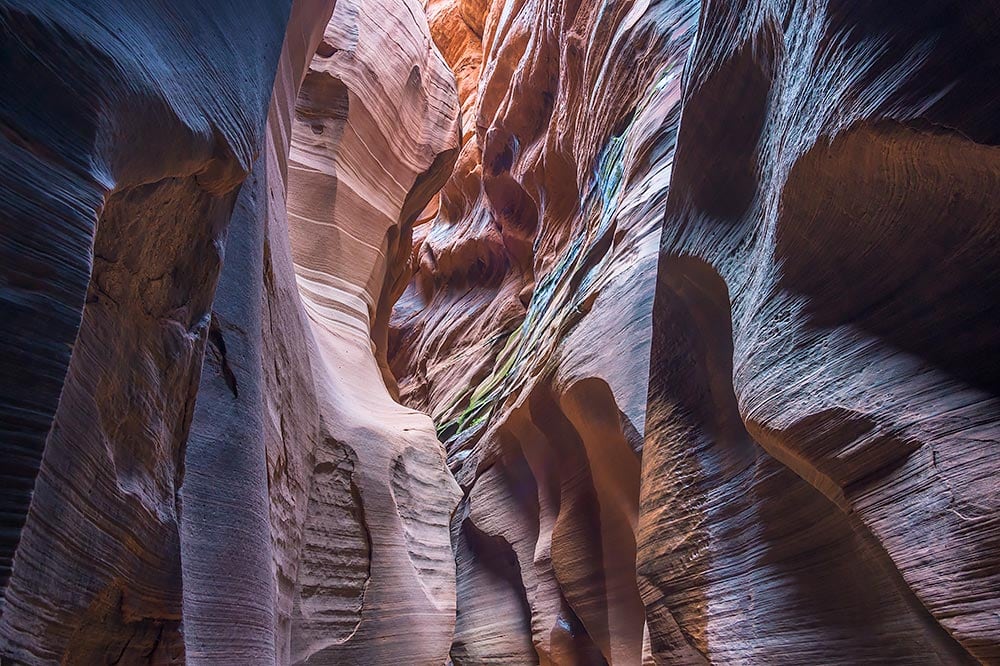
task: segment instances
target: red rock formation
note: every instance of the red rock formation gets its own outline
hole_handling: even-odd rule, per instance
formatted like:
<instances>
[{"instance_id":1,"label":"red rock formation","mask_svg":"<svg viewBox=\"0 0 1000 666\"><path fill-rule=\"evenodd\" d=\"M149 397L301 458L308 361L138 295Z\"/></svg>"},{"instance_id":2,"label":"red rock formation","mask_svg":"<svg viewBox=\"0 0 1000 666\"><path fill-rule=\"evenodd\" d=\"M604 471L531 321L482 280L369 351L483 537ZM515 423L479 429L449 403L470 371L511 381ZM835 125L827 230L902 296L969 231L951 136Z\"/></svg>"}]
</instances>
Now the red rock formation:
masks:
<instances>
[{"instance_id":1,"label":"red rock formation","mask_svg":"<svg viewBox=\"0 0 1000 666\"><path fill-rule=\"evenodd\" d=\"M0 426L0 659L3 663L672 664L1000 663L1000 452L997 208L1000 12L990 1L849 3L842 0L606 2L398 0L296 0L292 3L144 3L0 0L3 93L0 114Z\"/></svg>"},{"instance_id":2,"label":"red rock formation","mask_svg":"<svg viewBox=\"0 0 1000 666\"><path fill-rule=\"evenodd\" d=\"M448 69L433 47L417 5L342 1L323 35L334 4L328 0L297 0L291 13L248 7L231 15L179 5L176 17L154 7L143 14L85 16L69 3L53 14L6 11L7 55L25 81L37 64L79 76L79 96L104 106L52 107L57 78L38 83L49 97L15 97L6 112L4 160L25 160L26 178L5 165L3 202L14 216L9 251L25 294L4 290L18 336L27 335L25 315L43 312L37 300L65 294L65 313L72 305L69 279L53 282L63 252L82 265L79 277L90 285L79 333L55 326L23 351L41 355L75 339L65 381L37 367L59 399L48 443L34 442L32 424L5 417L2 426L22 439L11 442L26 462L11 469L12 490L35 488L22 535L8 544L14 562L0 618L0 654L18 663L163 662L264 664L337 659L338 663L443 662L449 649L454 619L454 572L447 522L458 496L429 419L391 401L376 359L373 336L401 287L395 286L409 252L409 225L450 172L459 139L457 99ZM65 207L78 207L110 190L96 229L94 269L88 270L86 234L54 215L35 231L16 216L55 203L39 170L76 169L76 153L62 154L53 118L103 138L77 160L95 171L93 186L81 176L64 187ZM56 57L44 49L44 31L79 31L82 49L107 55L117 77L93 89L94 63L69 48ZM184 55L167 47L184 43L179 21L221 30ZM159 49L137 58L108 36L113 30ZM289 208L322 224L320 231L286 221L286 189ZM136 151L129 138L157 137L153 152ZM13 516L29 495L10 494L3 510ZM372 244L367 254L346 246L347 236ZM5 414L29 413L14 400L4 402ZM142 87L158 65L171 75ZM22 391L4 373L4 397ZM43 451L41 473L31 479L32 458ZM264 50L247 61L244 39ZM309 271L301 299L295 271ZM33 242L48 265L30 263ZM312 188L302 187L310 167L318 174ZM308 262L314 247L325 249L322 262ZM313 161L300 157L321 146ZM293 106L302 85L293 131Z\"/></svg>"},{"instance_id":3,"label":"red rock formation","mask_svg":"<svg viewBox=\"0 0 1000 666\"><path fill-rule=\"evenodd\" d=\"M690 64L658 272L640 526L639 573L654 645L671 662L694 649L713 662L822 663L997 663L1000 659L998 537L998 420L996 188L1000 174L996 119L1000 101L986 86L1000 71L996 34L1000 16L994 3L813 3L711 3L703 8L698 42Z\"/></svg>"},{"instance_id":4,"label":"red rock formation","mask_svg":"<svg viewBox=\"0 0 1000 666\"><path fill-rule=\"evenodd\" d=\"M470 135L435 218L414 243L417 271L395 313L391 361L405 401L433 414L465 496L454 521L459 587L454 663L636 663L641 658L659 663L956 663L997 661L997 464L996 289L992 192L1000 170L992 126L998 103L985 84L998 72L997 12L986 3L922 3L870 8L849 3L705 2L681 98L680 67L694 30L694 4L430 3L431 30L459 79ZM478 70L479 85L460 84ZM654 340L647 383L646 349Z\"/></svg>"},{"instance_id":5,"label":"red rock formation","mask_svg":"<svg viewBox=\"0 0 1000 666\"><path fill-rule=\"evenodd\" d=\"M265 117L290 3L248 2L238 7L209 7L200 2L122 3L90 1L51 3L6 2L0 11L4 80L0 161L2 245L0 426L3 455L2 615L0 619L0 653L6 663L170 662L184 658L178 492L184 477L184 452L228 222L263 135ZM259 50L253 59L245 57L248 42Z\"/></svg>"},{"instance_id":6,"label":"red rock formation","mask_svg":"<svg viewBox=\"0 0 1000 666\"><path fill-rule=\"evenodd\" d=\"M435 416L453 469L466 494L453 525L458 565L458 619L452 657L456 663L638 663L648 648L643 605L636 582L635 547L654 271L679 110L681 69L694 31L697 5L689 2L607 8L593 2L571 7L548 2L430 7L431 30L460 80L468 75L482 34L482 67L476 99L462 102L475 113L456 171L442 192L440 212L414 245L419 268L394 315L393 364L403 399Z\"/></svg>"}]
</instances>

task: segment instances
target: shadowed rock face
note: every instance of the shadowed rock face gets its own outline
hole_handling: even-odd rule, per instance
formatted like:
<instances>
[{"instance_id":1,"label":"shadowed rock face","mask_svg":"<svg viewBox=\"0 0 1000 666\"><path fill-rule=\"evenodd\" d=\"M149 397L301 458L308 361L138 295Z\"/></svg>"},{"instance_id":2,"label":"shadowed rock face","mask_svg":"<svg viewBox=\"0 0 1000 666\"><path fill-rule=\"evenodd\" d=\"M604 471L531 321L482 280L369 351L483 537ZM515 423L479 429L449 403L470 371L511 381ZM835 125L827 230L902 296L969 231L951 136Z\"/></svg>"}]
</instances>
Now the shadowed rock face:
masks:
<instances>
[{"instance_id":1,"label":"shadowed rock face","mask_svg":"<svg viewBox=\"0 0 1000 666\"><path fill-rule=\"evenodd\" d=\"M225 3L0 2L0 453L0 661L21 664L719 664L1000 663L1000 296L998 283L1000 12L993 2L778 0L624 2L348 0Z\"/></svg>"},{"instance_id":2,"label":"shadowed rock face","mask_svg":"<svg viewBox=\"0 0 1000 666\"><path fill-rule=\"evenodd\" d=\"M240 188L263 138L267 108L289 12L288 2L251 2L213 9L199 2L116 3L88 2L5 2L0 10L4 78L0 143L0 264L4 275L0 289L0 430L3 530L0 539L0 585L3 589L0 648L5 663L178 661L184 658L179 490L184 480L184 452L205 346L212 327L211 306L229 223ZM248 62L244 43L254 43L260 52Z\"/></svg>"},{"instance_id":3,"label":"shadowed rock face","mask_svg":"<svg viewBox=\"0 0 1000 666\"><path fill-rule=\"evenodd\" d=\"M658 272L644 468L638 571L652 633L671 656L691 647L713 661L821 662L994 663L1000 658L994 589L998 588L998 436L996 188L1000 174L995 118L1000 100L983 85L1000 71L996 37L1000 14L992 3L892 3L871 7L842 2L706 4L689 71ZM675 497L674 510L658 509Z\"/></svg>"}]
</instances>

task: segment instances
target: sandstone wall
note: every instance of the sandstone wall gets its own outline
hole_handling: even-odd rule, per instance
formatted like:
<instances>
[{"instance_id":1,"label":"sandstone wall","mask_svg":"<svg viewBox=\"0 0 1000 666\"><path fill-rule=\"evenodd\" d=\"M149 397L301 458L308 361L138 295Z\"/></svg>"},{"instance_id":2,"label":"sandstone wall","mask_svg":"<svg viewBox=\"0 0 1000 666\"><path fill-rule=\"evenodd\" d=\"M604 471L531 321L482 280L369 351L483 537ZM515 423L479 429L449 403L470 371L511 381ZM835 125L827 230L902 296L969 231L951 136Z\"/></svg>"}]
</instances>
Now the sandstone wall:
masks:
<instances>
[{"instance_id":1,"label":"sandstone wall","mask_svg":"<svg viewBox=\"0 0 1000 666\"><path fill-rule=\"evenodd\" d=\"M2 663L383 664L1000 664L1000 296L998 258L1000 11L991 0L849 2L845 0L425 0L308 0L225 3L0 0L0 632Z\"/></svg>"},{"instance_id":2,"label":"sandstone wall","mask_svg":"<svg viewBox=\"0 0 1000 666\"><path fill-rule=\"evenodd\" d=\"M290 663L391 663L408 654L421 663L440 663L447 656L454 620L454 576L447 521L457 497L430 420L391 401L372 336L398 290L396 254L409 255L409 225L450 171L458 141L458 107L452 76L431 43L425 20L415 3L340 2L299 0L290 5L204 7L174 3L125 10L111 3L26 8L7 2L3 14L5 68L21 79L3 101L4 289L3 433L14 464L4 468L4 602L0 610L0 655L17 663ZM300 242L301 224L286 208L322 223ZM370 253L356 252L342 241L370 233ZM324 313L339 308L358 318L344 329ZM305 184L311 152L320 163L321 181ZM319 266L302 259L317 246L333 261ZM296 270L313 270L300 295ZM372 310L350 311L367 292ZM315 294L326 279L343 292Z\"/></svg>"},{"instance_id":3,"label":"sandstone wall","mask_svg":"<svg viewBox=\"0 0 1000 666\"><path fill-rule=\"evenodd\" d=\"M943 663L996 662L998 463L996 233L996 97L988 84L998 74L1000 16L990 3L881 3L819 2L493 3L429 1L432 34L458 77L468 139L433 220L416 232L414 278L394 312L390 359L405 402L432 413L464 496L452 525L458 568L458 620L452 656L456 663Z\"/></svg>"},{"instance_id":4,"label":"sandstone wall","mask_svg":"<svg viewBox=\"0 0 1000 666\"><path fill-rule=\"evenodd\" d=\"M268 104L289 12L288 2L254 2L211 8L200 2L128 3L67 1L57 3L5 2L0 10L4 74L0 160L3 287L0 291L0 411L3 453L2 615L0 622L0 655L15 663L92 663L106 659L165 662L183 659L179 489L184 479L184 451L230 215L263 138ZM255 44L256 58L246 58L246 44Z\"/></svg>"},{"instance_id":5,"label":"sandstone wall","mask_svg":"<svg viewBox=\"0 0 1000 666\"><path fill-rule=\"evenodd\" d=\"M636 542L654 278L680 108L682 68L696 28L698 3L540 3L428 3L431 31L459 80L467 139L452 177L442 190L438 215L414 233L415 277L395 308L389 346L403 401L432 413L464 496L452 524L458 569L458 618L452 657L456 663L639 663L650 652L643 603L636 580Z\"/></svg>"},{"instance_id":6,"label":"sandstone wall","mask_svg":"<svg viewBox=\"0 0 1000 666\"><path fill-rule=\"evenodd\" d=\"M830 3L705 2L698 41L691 58L658 269L640 523L639 573L652 635L669 662L689 645L714 662L823 663L995 663L998 659L997 579L998 437L996 187L1000 173L996 119L1000 99L987 91L1000 66L996 37L1000 14L992 3Z\"/></svg>"},{"instance_id":7,"label":"sandstone wall","mask_svg":"<svg viewBox=\"0 0 1000 666\"><path fill-rule=\"evenodd\" d=\"M459 495L429 417L394 401L395 384L385 365L384 339L389 308L398 295L409 254L412 222L451 172L458 146L458 107L453 77L430 40L425 19L417 2L375 2L368 0L340 0L307 73L295 109L288 177L289 249L309 335L313 388L319 418L308 491L288 504L291 512L306 506L297 581L292 595L291 658L296 662L348 664L442 663L448 654L455 614L455 572L447 525ZM274 471L280 474L294 447L280 426L282 444ZM285 427L300 414L293 403L283 412ZM284 382L280 368L274 379Z\"/></svg>"}]
</instances>

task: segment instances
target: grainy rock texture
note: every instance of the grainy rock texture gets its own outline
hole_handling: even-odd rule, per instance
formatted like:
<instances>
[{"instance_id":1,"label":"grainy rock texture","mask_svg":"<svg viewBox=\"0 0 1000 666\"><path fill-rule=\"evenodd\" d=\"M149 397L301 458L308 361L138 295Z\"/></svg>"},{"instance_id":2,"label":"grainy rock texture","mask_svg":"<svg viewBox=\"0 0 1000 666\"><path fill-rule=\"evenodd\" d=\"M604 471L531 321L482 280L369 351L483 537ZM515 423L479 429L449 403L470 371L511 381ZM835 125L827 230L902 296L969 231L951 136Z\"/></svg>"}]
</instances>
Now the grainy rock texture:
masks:
<instances>
[{"instance_id":1,"label":"grainy rock texture","mask_svg":"<svg viewBox=\"0 0 1000 666\"><path fill-rule=\"evenodd\" d=\"M395 310L391 338L392 366L405 402L433 414L448 449L450 466L466 493L452 524L458 574L458 615L452 657L456 664L559 663L638 664L649 651L643 602L636 580L636 535L655 267L680 109L682 68L697 25L697 2L567 4L543 1L519 3L431 2L428 7L432 33L456 73L465 116L466 142L452 178L441 192L439 215L416 233L414 278Z\"/></svg>"},{"instance_id":2,"label":"grainy rock texture","mask_svg":"<svg viewBox=\"0 0 1000 666\"><path fill-rule=\"evenodd\" d=\"M671 663L694 651L715 662L816 663L1000 663L1000 401L997 188L1000 183L1000 99L988 84L1000 74L1000 9L992 2L939 3L757 2L706 2L688 74L658 271L639 531L639 577L655 651Z\"/></svg>"},{"instance_id":3,"label":"grainy rock texture","mask_svg":"<svg viewBox=\"0 0 1000 666\"><path fill-rule=\"evenodd\" d=\"M211 307L228 224L241 185L259 150L290 3L254 1L218 6L183 0L167 3L84 2L4 2L0 8L3 82L0 149L0 263L4 275L0 295L0 444L3 448L0 654L5 663L175 662L184 659L179 492L184 476L184 452L205 346L211 327ZM254 58L246 58L247 42L259 50Z\"/></svg>"}]
</instances>

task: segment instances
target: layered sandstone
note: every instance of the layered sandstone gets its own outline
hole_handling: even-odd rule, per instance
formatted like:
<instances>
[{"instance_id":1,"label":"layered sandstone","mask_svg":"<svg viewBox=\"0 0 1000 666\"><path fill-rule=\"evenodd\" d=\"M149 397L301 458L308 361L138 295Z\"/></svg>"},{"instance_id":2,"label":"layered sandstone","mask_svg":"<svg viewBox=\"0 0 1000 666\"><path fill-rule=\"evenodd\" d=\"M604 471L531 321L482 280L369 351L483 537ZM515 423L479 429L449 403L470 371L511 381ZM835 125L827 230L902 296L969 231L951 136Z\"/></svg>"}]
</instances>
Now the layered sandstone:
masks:
<instances>
[{"instance_id":1,"label":"layered sandstone","mask_svg":"<svg viewBox=\"0 0 1000 666\"><path fill-rule=\"evenodd\" d=\"M0 658L2 663L444 664L1000 664L1000 375L997 217L1000 11L988 0L861 3L836 0L643 1L329 0L223 3L0 0L4 82L0 120Z\"/></svg>"},{"instance_id":2,"label":"layered sandstone","mask_svg":"<svg viewBox=\"0 0 1000 666\"><path fill-rule=\"evenodd\" d=\"M412 223L451 171L459 143L459 113L453 77L429 37L418 3L340 0L305 77L294 114L288 176L288 226L290 255L308 329L314 398L319 417L306 494L288 500L288 511L305 510L298 580L292 597L291 660L315 663L441 663L449 650L455 611L455 577L447 524L459 496L430 418L393 400L394 385L384 362L388 312L404 286ZM273 468L283 474L296 447L280 423ZM282 411L285 423L300 416L293 403ZM273 325L272 334L278 343L286 330ZM284 380L279 368L274 378L278 387Z\"/></svg>"},{"instance_id":3,"label":"layered sandstone","mask_svg":"<svg viewBox=\"0 0 1000 666\"><path fill-rule=\"evenodd\" d=\"M1000 627L997 623L1000 402L998 398L997 186L1000 182L996 119L1000 100L987 91L1000 66L996 37L1000 14L991 3L713 3L703 7L698 42L691 59L658 268L637 567L656 649L670 662L693 649L713 662L821 663L997 663L1000 659Z\"/></svg>"},{"instance_id":4,"label":"layered sandstone","mask_svg":"<svg viewBox=\"0 0 1000 666\"><path fill-rule=\"evenodd\" d=\"M433 414L464 496L452 524L458 570L458 620L452 656L456 663L956 663L997 661L997 439L996 215L991 201L1000 169L991 120L999 104L986 83L998 73L998 12L987 3L780 3L763 0L732 3L429 3L431 31L460 81L469 137L435 218L416 236L414 279L394 312L391 361L405 401Z\"/></svg>"},{"instance_id":5,"label":"layered sandstone","mask_svg":"<svg viewBox=\"0 0 1000 666\"><path fill-rule=\"evenodd\" d=\"M0 10L4 72L0 160L3 281L0 324L0 446L4 446L1 651L5 663L93 663L106 660L167 662L183 660L181 548L179 491L184 477L184 452L230 216L260 144L291 3L263 2L211 8L200 2L132 3L72 2L5 2ZM256 58L246 59L246 42L259 48Z\"/></svg>"},{"instance_id":6,"label":"layered sandstone","mask_svg":"<svg viewBox=\"0 0 1000 666\"><path fill-rule=\"evenodd\" d=\"M316 663L443 662L451 645L455 584L447 521L458 497L429 419L392 401L373 341L399 288L399 254L409 256L409 225L450 171L458 143L458 106L452 76L431 43L426 23L416 3L339 2L296 0L293 7L247 5L226 10L176 3L126 11L112 3L4 9L5 60L25 85L4 103L5 270L3 343L18 351L4 357L4 444L23 461L6 469L4 516L23 531L5 530L0 655L17 663Z\"/></svg>"},{"instance_id":7,"label":"layered sandstone","mask_svg":"<svg viewBox=\"0 0 1000 666\"><path fill-rule=\"evenodd\" d=\"M467 86L463 106L474 113L456 170L441 193L440 212L416 237L414 280L394 310L391 357L403 400L434 415L452 469L466 494L452 523L458 575L458 617L452 656L456 663L638 663L650 652L643 603L636 580L636 538L655 267L680 108L682 68L696 28L697 2L674 2L607 7L593 2L573 7L543 2L430 4L431 31L460 81L474 72L475 53L482 52L478 86Z\"/></svg>"}]
</instances>

